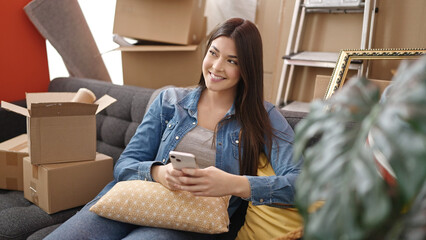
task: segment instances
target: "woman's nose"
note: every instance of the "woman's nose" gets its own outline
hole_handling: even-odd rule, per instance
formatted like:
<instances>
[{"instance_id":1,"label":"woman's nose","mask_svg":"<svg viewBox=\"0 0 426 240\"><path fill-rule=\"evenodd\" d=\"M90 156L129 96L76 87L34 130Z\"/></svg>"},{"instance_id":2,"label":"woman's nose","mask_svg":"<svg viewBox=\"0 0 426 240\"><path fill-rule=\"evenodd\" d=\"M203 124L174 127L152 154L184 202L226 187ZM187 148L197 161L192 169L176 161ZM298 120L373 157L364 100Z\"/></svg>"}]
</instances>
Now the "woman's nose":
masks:
<instances>
[{"instance_id":1,"label":"woman's nose","mask_svg":"<svg viewBox=\"0 0 426 240\"><path fill-rule=\"evenodd\" d=\"M219 59L218 58L215 62L214 60L213 67L214 69L218 71L223 71L223 61Z\"/></svg>"}]
</instances>

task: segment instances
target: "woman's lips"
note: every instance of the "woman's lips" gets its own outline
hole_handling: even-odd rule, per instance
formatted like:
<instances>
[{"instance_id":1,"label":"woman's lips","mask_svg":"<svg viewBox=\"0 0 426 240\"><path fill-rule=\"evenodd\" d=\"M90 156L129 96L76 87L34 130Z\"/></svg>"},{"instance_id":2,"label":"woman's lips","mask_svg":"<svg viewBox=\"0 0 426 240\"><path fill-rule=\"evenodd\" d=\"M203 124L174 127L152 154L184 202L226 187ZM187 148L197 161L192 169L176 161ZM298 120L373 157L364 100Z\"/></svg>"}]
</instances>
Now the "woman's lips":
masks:
<instances>
[{"instance_id":1,"label":"woman's lips","mask_svg":"<svg viewBox=\"0 0 426 240\"><path fill-rule=\"evenodd\" d=\"M225 78L218 75L213 74L215 73L209 72L210 77L212 81L216 81L215 82L224 80Z\"/></svg>"}]
</instances>

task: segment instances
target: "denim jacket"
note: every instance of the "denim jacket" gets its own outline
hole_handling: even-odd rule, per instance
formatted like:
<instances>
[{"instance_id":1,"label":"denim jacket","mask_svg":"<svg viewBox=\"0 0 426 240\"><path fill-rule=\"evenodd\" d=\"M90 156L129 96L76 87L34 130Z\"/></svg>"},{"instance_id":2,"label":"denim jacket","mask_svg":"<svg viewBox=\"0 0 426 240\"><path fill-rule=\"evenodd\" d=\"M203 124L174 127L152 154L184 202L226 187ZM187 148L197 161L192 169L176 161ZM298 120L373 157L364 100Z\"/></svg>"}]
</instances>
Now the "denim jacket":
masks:
<instances>
[{"instance_id":1,"label":"denim jacket","mask_svg":"<svg viewBox=\"0 0 426 240\"><path fill-rule=\"evenodd\" d=\"M200 87L194 89L170 88L161 92L153 102L126 148L118 160L114 168L114 182L139 179L153 181L151 174L151 167L155 164L166 164L169 152L175 148L184 135L197 125L197 107L201 92ZM272 205L292 205L294 198L294 188L295 180L300 171L301 161L296 163L292 161L292 144L294 135L293 131L281 113L270 103L264 103L273 127L285 141L274 141L271 153L271 163L276 175L268 177L247 176L250 183L251 193L250 201L255 205L265 204ZM233 174L239 174L238 148L240 125L232 119L235 112L233 105L223 119L224 124L218 130L216 134L216 157L215 166L220 169ZM228 211L231 216L241 202L240 198L232 197Z\"/></svg>"}]
</instances>

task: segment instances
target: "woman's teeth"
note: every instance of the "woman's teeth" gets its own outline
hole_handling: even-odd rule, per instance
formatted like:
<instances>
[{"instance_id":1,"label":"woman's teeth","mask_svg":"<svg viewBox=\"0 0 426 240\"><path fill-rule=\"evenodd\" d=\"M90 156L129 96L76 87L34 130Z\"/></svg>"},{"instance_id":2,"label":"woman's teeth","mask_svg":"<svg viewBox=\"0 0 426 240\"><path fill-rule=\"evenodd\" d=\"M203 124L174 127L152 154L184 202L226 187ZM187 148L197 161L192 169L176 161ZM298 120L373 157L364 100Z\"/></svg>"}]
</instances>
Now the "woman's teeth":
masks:
<instances>
[{"instance_id":1,"label":"woman's teeth","mask_svg":"<svg viewBox=\"0 0 426 240\"><path fill-rule=\"evenodd\" d=\"M223 77L215 75L216 74L210 73L211 78L215 80L220 80L225 79Z\"/></svg>"}]
</instances>

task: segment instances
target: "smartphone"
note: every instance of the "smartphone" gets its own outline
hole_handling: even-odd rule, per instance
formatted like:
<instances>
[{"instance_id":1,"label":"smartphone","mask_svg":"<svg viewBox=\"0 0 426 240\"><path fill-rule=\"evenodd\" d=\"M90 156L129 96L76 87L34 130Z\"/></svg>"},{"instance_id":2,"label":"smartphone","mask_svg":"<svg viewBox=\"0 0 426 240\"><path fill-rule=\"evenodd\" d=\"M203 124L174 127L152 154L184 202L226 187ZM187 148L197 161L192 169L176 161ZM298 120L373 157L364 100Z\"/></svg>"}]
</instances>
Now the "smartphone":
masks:
<instances>
[{"instance_id":1,"label":"smartphone","mask_svg":"<svg viewBox=\"0 0 426 240\"><path fill-rule=\"evenodd\" d=\"M193 154L189 153L174 151L170 151L169 156L171 162L173 167L174 168L179 170L183 168L198 168L195 157Z\"/></svg>"}]
</instances>

